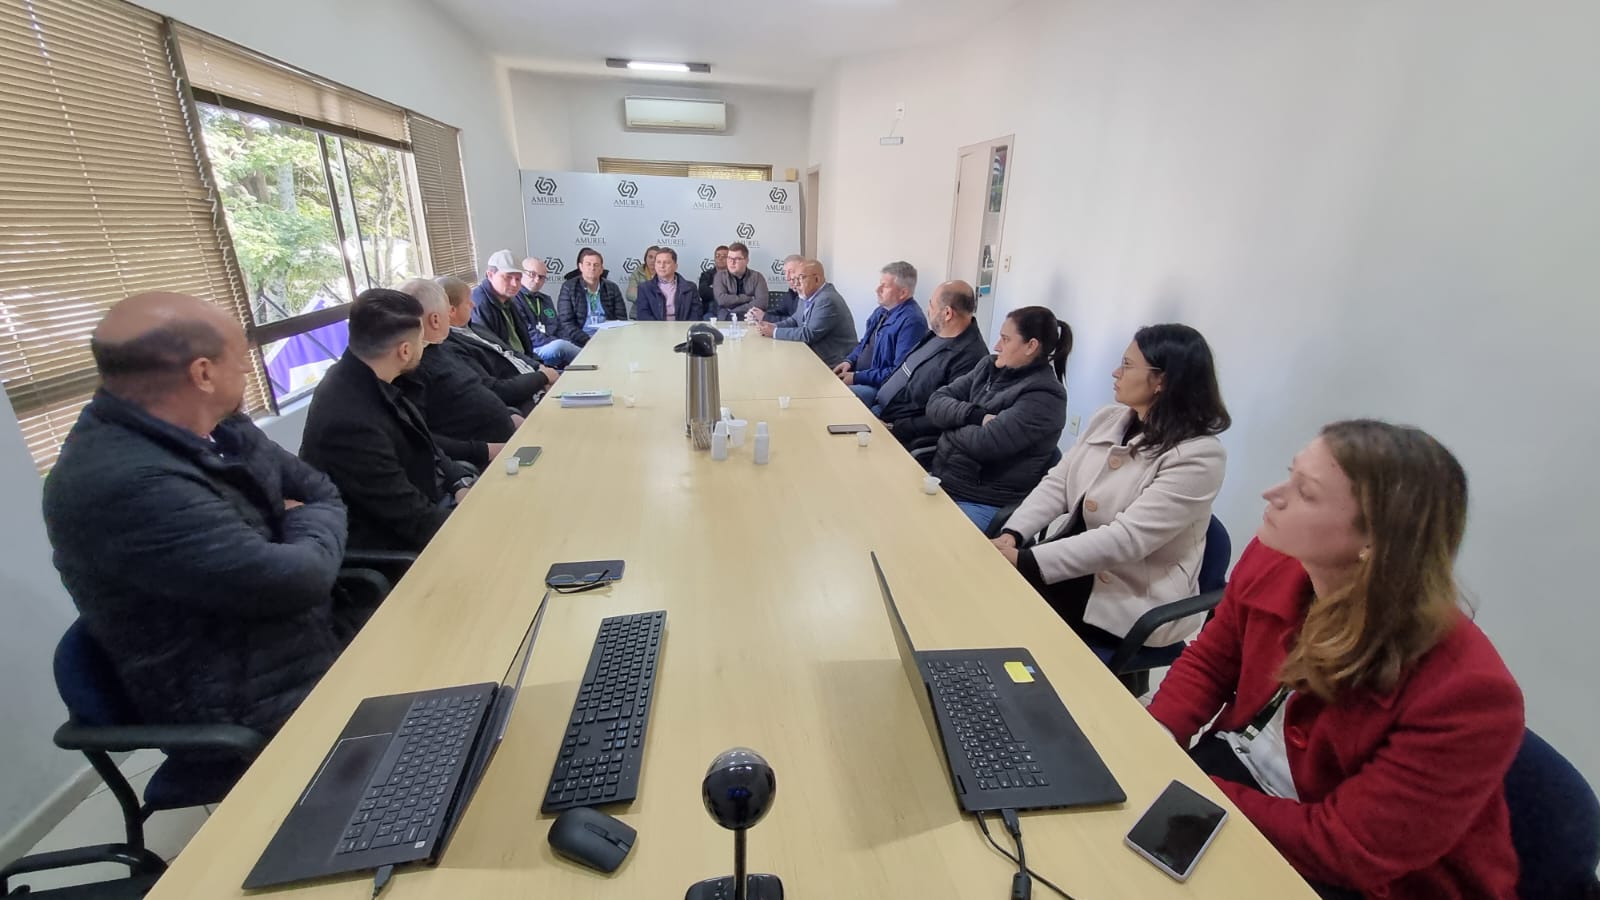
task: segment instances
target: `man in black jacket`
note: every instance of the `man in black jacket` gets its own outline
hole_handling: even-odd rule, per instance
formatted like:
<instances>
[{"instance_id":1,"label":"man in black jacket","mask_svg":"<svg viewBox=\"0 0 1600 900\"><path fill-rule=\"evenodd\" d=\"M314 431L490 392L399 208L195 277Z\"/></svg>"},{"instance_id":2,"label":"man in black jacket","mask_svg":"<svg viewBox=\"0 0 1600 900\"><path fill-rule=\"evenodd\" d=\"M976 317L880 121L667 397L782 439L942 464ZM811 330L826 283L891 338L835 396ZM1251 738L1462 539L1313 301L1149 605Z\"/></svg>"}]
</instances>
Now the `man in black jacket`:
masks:
<instances>
[{"instance_id":1,"label":"man in black jacket","mask_svg":"<svg viewBox=\"0 0 1600 900\"><path fill-rule=\"evenodd\" d=\"M964 281L949 281L938 286L929 302L927 315L930 328L902 365L878 390L872 409L900 443L909 450L936 444L940 431L926 417L926 406L933 393L971 370L988 355L988 350L975 319L976 308L973 288Z\"/></svg>"},{"instance_id":2,"label":"man in black jacket","mask_svg":"<svg viewBox=\"0 0 1600 900\"><path fill-rule=\"evenodd\" d=\"M538 396L560 376L555 369L545 366L536 366L525 358L472 329L473 304L470 285L452 276L441 276L434 281L444 292L448 300L450 330L441 347L455 354L478 374L479 380L507 405L526 415L532 408Z\"/></svg>"},{"instance_id":3,"label":"man in black jacket","mask_svg":"<svg viewBox=\"0 0 1600 900\"><path fill-rule=\"evenodd\" d=\"M557 303L560 336L580 347L585 346L600 326L607 322L626 322L628 318L625 301L620 288L609 279L609 271L605 269L602 254L586 246L579 251L577 268L565 276Z\"/></svg>"},{"instance_id":4,"label":"man in black jacket","mask_svg":"<svg viewBox=\"0 0 1600 900\"><path fill-rule=\"evenodd\" d=\"M726 262L729 249L728 245L719 245L715 250L713 260L713 266L702 271L699 276L698 287L702 303L702 307L708 314L716 309L714 290L714 280L717 273L726 270Z\"/></svg>"},{"instance_id":5,"label":"man in black jacket","mask_svg":"<svg viewBox=\"0 0 1600 900\"><path fill-rule=\"evenodd\" d=\"M425 346L420 365L394 382L422 412L435 441L448 455L483 469L522 422L522 417L480 380L477 371L460 356L442 346L450 332L448 299L442 288L431 279L419 278L404 282L397 290L418 299L423 308L423 337Z\"/></svg>"},{"instance_id":6,"label":"man in black jacket","mask_svg":"<svg viewBox=\"0 0 1600 900\"><path fill-rule=\"evenodd\" d=\"M349 510L350 546L364 549L420 552L441 526L472 483L474 471L452 459L436 445L421 413L392 382L419 364L423 352L422 305L413 297L393 290L368 289L351 304L348 350L326 373L314 392L300 446L300 458L328 474L338 487Z\"/></svg>"},{"instance_id":7,"label":"man in black jacket","mask_svg":"<svg viewBox=\"0 0 1600 900\"><path fill-rule=\"evenodd\" d=\"M239 409L253 365L243 328L218 307L190 296L146 293L117 303L95 329L90 344L103 383L65 440L59 460L44 485L44 515L56 566L91 636L111 658L120 682L141 718L150 723L236 723L270 734L281 726L340 653L355 624L333 597L346 541L346 510L330 480L269 440Z\"/></svg>"}]
</instances>

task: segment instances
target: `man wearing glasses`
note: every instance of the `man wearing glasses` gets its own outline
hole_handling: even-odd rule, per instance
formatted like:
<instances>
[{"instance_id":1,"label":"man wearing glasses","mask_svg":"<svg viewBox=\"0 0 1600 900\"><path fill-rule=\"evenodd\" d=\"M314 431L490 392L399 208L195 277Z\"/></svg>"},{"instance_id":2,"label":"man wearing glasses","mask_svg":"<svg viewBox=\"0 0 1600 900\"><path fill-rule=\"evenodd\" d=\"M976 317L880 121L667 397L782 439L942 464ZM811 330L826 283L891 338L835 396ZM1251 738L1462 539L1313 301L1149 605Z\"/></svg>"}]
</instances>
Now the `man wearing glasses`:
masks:
<instances>
[{"instance_id":1,"label":"man wearing glasses","mask_svg":"<svg viewBox=\"0 0 1600 900\"><path fill-rule=\"evenodd\" d=\"M573 343L557 337L557 314L555 302L542 291L548 277L548 267L542 259L530 257L522 260L521 289L516 298L525 304L532 317L530 353L546 364L560 369L574 360L581 349Z\"/></svg>"}]
</instances>

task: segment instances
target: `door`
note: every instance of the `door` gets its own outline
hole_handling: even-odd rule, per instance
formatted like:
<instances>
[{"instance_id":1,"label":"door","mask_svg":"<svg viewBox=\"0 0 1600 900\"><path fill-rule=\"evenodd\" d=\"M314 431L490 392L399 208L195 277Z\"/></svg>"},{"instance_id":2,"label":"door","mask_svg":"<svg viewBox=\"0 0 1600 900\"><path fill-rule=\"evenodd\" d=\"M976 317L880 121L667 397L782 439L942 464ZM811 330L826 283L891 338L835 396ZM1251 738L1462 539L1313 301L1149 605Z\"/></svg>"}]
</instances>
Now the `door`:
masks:
<instances>
[{"instance_id":1,"label":"door","mask_svg":"<svg viewBox=\"0 0 1600 900\"><path fill-rule=\"evenodd\" d=\"M1001 241L1013 135L961 148L959 152L955 204L947 269L949 278L962 280L973 286L977 297L977 320L987 342L992 343L995 336L995 293L1002 266Z\"/></svg>"}]
</instances>

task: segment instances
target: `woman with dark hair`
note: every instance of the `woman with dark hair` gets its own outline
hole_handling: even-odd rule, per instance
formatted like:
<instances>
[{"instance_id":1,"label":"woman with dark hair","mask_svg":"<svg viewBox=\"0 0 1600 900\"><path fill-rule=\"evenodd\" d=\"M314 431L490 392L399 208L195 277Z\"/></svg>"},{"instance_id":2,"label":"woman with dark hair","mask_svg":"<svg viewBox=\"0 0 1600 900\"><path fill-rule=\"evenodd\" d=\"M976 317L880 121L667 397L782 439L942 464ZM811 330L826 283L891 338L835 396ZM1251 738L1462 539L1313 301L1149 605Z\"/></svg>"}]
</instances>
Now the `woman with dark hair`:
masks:
<instances>
[{"instance_id":1,"label":"woman with dark hair","mask_svg":"<svg viewBox=\"0 0 1600 900\"><path fill-rule=\"evenodd\" d=\"M1213 502L1224 479L1225 451L1216 436L1231 424L1220 394L1210 349L1200 332L1185 325L1169 324L1140 328L1113 374L1115 403L1092 415L1080 439L1013 513L993 543L1077 633L1092 644L1115 647L1146 610L1194 595ZM1158 627L1147 641L1150 646L1166 646L1181 640L1202 624L1200 615ZM1037 544L1028 540L1042 532Z\"/></svg>"},{"instance_id":2,"label":"woman with dark hair","mask_svg":"<svg viewBox=\"0 0 1600 900\"><path fill-rule=\"evenodd\" d=\"M1064 385L1066 361L1072 347L1072 330L1046 307L1033 306L1013 310L1004 320L994 355L931 396L925 412L930 423L941 431L930 471L942 479L944 490L981 530L986 530L997 510L1026 496L1048 468L1065 424L1066 392Z\"/></svg>"},{"instance_id":3,"label":"woman with dark hair","mask_svg":"<svg viewBox=\"0 0 1600 900\"><path fill-rule=\"evenodd\" d=\"M1454 898L1515 896L1519 865L1511 840L1503 781L1524 738L1522 693L1491 644L1464 612L1452 571L1467 520L1467 478L1449 450L1421 430L1360 419L1331 424L1295 458L1286 481L1266 491L1263 524L1237 564L1216 615L1166 676L1148 711L1185 747L1206 727L1190 754L1298 871L1328 897Z\"/></svg>"},{"instance_id":4,"label":"woman with dark hair","mask_svg":"<svg viewBox=\"0 0 1600 900\"><path fill-rule=\"evenodd\" d=\"M581 347L608 321L627 321L628 315L621 289L607 278L609 272L605 269L602 255L592 248L584 247L579 251L576 269L566 275L559 294L557 312L559 336Z\"/></svg>"}]
</instances>

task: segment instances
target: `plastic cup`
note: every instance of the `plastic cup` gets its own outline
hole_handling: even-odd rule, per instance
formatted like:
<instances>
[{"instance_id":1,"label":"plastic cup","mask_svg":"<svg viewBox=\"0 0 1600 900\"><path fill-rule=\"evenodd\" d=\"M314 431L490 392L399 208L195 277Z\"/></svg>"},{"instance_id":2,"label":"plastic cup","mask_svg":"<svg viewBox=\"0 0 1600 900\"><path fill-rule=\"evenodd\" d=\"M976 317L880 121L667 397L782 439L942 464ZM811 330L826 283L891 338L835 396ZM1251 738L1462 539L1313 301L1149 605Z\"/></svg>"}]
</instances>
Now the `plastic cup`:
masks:
<instances>
[{"instance_id":1,"label":"plastic cup","mask_svg":"<svg viewBox=\"0 0 1600 900\"><path fill-rule=\"evenodd\" d=\"M728 424L730 439L730 447L735 448L741 447L744 445L748 428L748 421L740 419L733 419Z\"/></svg>"},{"instance_id":2,"label":"plastic cup","mask_svg":"<svg viewBox=\"0 0 1600 900\"><path fill-rule=\"evenodd\" d=\"M786 410L790 408L791 401L791 397L787 396L779 396L777 399L778 405L781 410Z\"/></svg>"},{"instance_id":3,"label":"plastic cup","mask_svg":"<svg viewBox=\"0 0 1600 900\"><path fill-rule=\"evenodd\" d=\"M923 478L923 493L930 495L934 495L938 493L941 480L938 476L928 475Z\"/></svg>"},{"instance_id":4,"label":"plastic cup","mask_svg":"<svg viewBox=\"0 0 1600 900\"><path fill-rule=\"evenodd\" d=\"M870 433L864 431L857 434L858 447L868 447L870 440Z\"/></svg>"}]
</instances>

